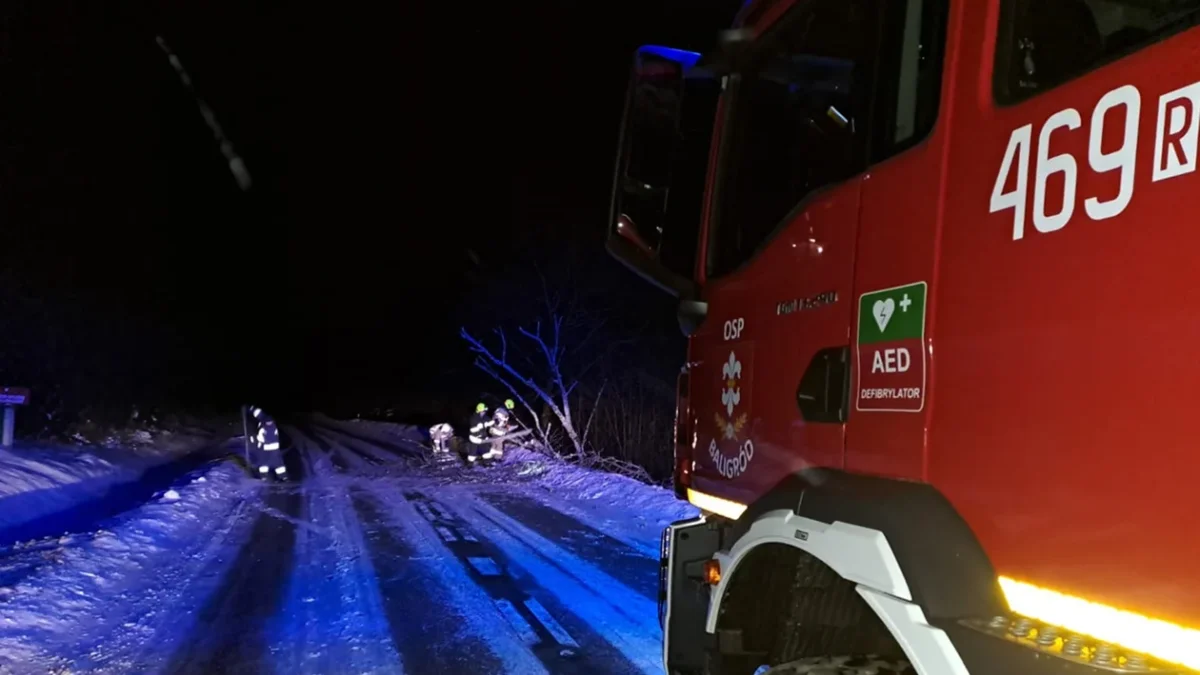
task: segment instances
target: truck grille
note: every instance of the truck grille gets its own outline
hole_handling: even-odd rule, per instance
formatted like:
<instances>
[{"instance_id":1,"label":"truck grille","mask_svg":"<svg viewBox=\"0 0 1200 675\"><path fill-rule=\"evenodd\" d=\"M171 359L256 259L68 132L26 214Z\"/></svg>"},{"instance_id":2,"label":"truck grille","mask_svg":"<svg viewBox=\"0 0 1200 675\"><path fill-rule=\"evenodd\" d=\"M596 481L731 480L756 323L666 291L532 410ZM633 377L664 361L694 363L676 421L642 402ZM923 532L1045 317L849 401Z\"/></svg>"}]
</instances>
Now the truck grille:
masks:
<instances>
[{"instance_id":1,"label":"truck grille","mask_svg":"<svg viewBox=\"0 0 1200 675\"><path fill-rule=\"evenodd\" d=\"M665 528L660 539L660 564L658 576L658 617L660 628L665 629L665 617L667 594L667 587L669 576L669 561L671 528Z\"/></svg>"}]
</instances>

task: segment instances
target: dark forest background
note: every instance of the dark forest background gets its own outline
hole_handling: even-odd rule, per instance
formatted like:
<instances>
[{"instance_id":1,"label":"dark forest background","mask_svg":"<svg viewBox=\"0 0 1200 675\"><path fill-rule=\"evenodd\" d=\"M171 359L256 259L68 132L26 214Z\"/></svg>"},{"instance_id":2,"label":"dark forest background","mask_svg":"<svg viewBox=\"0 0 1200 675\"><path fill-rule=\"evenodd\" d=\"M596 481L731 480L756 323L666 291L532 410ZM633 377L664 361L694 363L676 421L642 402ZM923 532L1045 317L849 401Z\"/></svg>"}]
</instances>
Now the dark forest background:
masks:
<instances>
[{"instance_id":1,"label":"dark forest background","mask_svg":"<svg viewBox=\"0 0 1200 675\"><path fill-rule=\"evenodd\" d=\"M651 409L670 420L675 376L684 354L671 300L608 259L602 248L619 118L630 57L636 45L651 42L707 51L740 3L697 0L447 5L440 3L322 7L268 2L90 3L79 0L23 0L0 7L0 383L34 388L34 406L19 416L19 434L53 434L84 416L121 421L133 407L220 412L251 400L282 411L324 410L337 416L391 409L407 415L456 413L494 385L475 368L459 328L481 331L528 321L536 311L541 279L570 287L605 324L605 362L590 372L584 390L622 392L598 422L615 428L625 410ZM168 39L249 167L255 183L248 193L240 192L193 101L154 42L157 34Z\"/></svg>"}]
</instances>

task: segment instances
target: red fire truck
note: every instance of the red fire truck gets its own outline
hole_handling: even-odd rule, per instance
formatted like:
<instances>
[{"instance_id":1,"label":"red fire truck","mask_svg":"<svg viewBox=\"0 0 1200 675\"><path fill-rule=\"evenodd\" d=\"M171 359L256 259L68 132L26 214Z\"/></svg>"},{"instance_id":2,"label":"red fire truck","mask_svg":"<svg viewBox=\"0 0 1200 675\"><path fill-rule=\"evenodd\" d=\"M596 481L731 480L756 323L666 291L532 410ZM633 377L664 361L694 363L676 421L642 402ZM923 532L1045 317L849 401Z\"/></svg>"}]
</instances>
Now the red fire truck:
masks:
<instances>
[{"instance_id":1,"label":"red fire truck","mask_svg":"<svg viewBox=\"0 0 1200 675\"><path fill-rule=\"evenodd\" d=\"M1200 318L1200 218L1189 214L1200 197L1200 0L753 0L708 56L650 45L635 54L616 173L608 250L631 269L679 298L679 320L690 344L678 391L675 486L703 515L664 532L661 588L665 661L669 673L748 673L791 662L787 672L969 674L1192 672L1200 668L1200 495L1192 471L1200 469Z\"/></svg>"}]
</instances>

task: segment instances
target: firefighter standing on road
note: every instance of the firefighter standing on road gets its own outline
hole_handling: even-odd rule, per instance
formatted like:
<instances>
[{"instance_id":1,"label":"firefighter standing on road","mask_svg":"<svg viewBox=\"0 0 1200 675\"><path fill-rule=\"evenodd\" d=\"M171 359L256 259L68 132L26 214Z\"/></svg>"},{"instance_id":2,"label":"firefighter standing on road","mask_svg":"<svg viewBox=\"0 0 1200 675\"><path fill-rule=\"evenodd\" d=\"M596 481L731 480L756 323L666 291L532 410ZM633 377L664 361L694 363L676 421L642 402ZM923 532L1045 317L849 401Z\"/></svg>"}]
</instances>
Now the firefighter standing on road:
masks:
<instances>
[{"instance_id":1,"label":"firefighter standing on road","mask_svg":"<svg viewBox=\"0 0 1200 675\"><path fill-rule=\"evenodd\" d=\"M483 454L483 447L488 441L489 430L493 424L492 417L488 415L486 403L477 403L474 414L471 418L468 436L469 440L467 459L469 464L475 464Z\"/></svg>"},{"instance_id":2,"label":"firefighter standing on road","mask_svg":"<svg viewBox=\"0 0 1200 675\"><path fill-rule=\"evenodd\" d=\"M255 431L251 441L254 451L254 458L259 478L267 479L273 477L278 480L287 481L287 470L283 461L278 428L274 420L259 407L251 407L250 411L255 423Z\"/></svg>"}]
</instances>

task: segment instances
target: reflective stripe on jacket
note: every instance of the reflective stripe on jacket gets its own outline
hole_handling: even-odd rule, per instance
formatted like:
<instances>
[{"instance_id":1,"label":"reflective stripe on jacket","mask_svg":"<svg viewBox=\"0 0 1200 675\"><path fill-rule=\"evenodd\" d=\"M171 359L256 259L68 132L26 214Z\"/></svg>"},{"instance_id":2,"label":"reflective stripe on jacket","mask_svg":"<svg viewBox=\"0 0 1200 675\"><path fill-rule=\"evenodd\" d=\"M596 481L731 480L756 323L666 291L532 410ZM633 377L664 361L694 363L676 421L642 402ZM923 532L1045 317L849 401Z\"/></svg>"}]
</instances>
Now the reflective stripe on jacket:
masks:
<instances>
[{"instance_id":1,"label":"reflective stripe on jacket","mask_svg":"<svg viewBox=\"0 0 1200 675\"><path fill-rule=\"evenodd\" d=\"M493 425L493 421L489 415L485 413L477 413L473 415L470 421L471 425L468 432L470 442L476 444L481 444L485 442L485 436Z\"/></svg>"},{"instance_id":2,"label":"reflective stripe on jacket","mask_svg":"<svg viewBox=\"0 0 1200 675\"><path fill-rule=\"evenodd\" d=\"M280 446L278 430L274 421L269 419L260 421L256 438L257 444L262 450L269 451L274 451L279 450Z\"/></svg>"}]
</instances>

